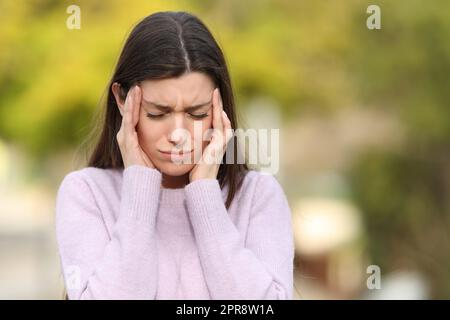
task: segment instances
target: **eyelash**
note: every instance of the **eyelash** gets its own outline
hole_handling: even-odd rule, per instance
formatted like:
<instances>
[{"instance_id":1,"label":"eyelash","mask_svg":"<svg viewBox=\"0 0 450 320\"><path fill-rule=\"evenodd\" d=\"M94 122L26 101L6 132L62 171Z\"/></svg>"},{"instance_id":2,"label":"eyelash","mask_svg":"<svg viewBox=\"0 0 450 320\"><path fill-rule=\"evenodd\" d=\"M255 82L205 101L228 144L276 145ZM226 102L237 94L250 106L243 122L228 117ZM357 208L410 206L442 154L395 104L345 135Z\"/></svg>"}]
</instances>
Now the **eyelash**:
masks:
<instances>
[{"instance_id":1,"label":"eyelash","mask_svg":"<svg viewBox=\"0 0 450 320\"><path fill-rule=\"evenodd\" d=\"M160 119L164 117L167 113L166 113L155 115L148 113L147 112L147 117L151 119ZM197 120L203 119L204 118L208 116L208 114L206 113L204 114L197 115L189 114L189 116Z\"/></svg>"}]
</instances>

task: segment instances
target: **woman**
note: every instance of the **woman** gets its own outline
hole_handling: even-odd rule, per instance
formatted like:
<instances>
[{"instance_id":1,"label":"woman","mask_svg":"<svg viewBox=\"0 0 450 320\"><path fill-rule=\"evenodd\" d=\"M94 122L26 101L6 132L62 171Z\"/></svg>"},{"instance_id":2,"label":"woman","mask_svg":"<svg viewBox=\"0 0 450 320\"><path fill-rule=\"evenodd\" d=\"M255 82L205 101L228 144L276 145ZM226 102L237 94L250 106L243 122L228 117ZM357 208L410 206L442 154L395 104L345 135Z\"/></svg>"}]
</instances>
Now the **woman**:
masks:
<instances>
[{"instance_id":1,"label":"woman","mask_svg":"<svg viewBox=\"0 0 450 320\"><path fill-rule=\"evenodd\" d=\"M56 228L58 247L68 299L292 299L294 251L290 209L282 188L274 177L251 170L236 161L237 151L232 131L236 126L233 92L224 57L218 45L205 25L193 15L182 12L159 12L146 17L133 29L124 46L109 86L103 130L87 167L70 173L63 180L57 193ZM233 155L231 164L224 160L231 149Z\"/></svg>"}]
</instances>

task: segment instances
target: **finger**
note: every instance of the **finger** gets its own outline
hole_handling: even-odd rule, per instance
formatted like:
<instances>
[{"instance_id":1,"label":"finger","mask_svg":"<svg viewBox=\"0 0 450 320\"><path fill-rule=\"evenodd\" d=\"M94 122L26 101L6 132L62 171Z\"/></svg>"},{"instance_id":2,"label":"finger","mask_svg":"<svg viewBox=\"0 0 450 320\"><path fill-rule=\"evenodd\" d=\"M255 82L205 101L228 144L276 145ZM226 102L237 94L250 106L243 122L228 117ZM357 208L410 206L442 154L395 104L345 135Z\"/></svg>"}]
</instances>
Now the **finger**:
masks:
<instances>
[{"instance_id":1,"label":"finger","mask_svg":"<svg viewBox=\"0 0 450 320\"><path fill-rule=\"evenodd\" d=\"M132 120L133 127L134 129L137 124L139 120L140 111L141 101L142 96L141 93L142 92L140 87L137 84L134 90L133 103L133 122Z\"/></svg>"},{"instance_id":2,"label":"finger","mask_svg":"<svg viewBox=\"0 0 450 320\"><path fill-rule=\"evenodd\" d=\"M228 117L225 111L222 111L223 116L224 130L224 134L226 141L226 143L230 140L233 134L231 129L231 122Z\"/></svg>"},{"instance_id":3,"label":"finger","mask_svg":"<svg viewBox=\"0 0 450 320\"><path fill-rule=\"evenodd\" d=\"M133 98L133 94L134 88L135 87L131 88L127 94L127 97L125 103L125 113L123 119L123 127L125 135L125 136L129 136L133 133L132 120L132 116Z\"/></svg>"},{"instance_id":4,"label":"finger","mask_svg":"<svg viewBox=\"0 0 450 320\"><path fill-rule=\"evenodd\" d=\"M123 136L126 124L125 123L126 118L125 118L127 107L129 100L129 96L128 93L124 102L122 111L121 112L122 119L120 128L119 129L116 136L119 143L120 145L123 141Z\"/></svg>"},{"instance_id":5,"label":"finger","mask_svg":"<svg viewBox=\"0 0 450 320\"><path fill-rule=\"evenodd\" d=\"M147 167L153 167L153 165L151 161L145 152L141 149L140 150L141 156L144 162Z\"/></svg>"},{"instance_id":6,"label":"finger","mask_svg":"<svg viewBox=\"0 0 450 320\"><path fill-rule=\"evenodd\" d=\"M218 131L221 132L223 131L222 114L222 109L220 99L219 89L217 87L214 91L213 96L213 128Z\"/></svg>"}]
</instances>

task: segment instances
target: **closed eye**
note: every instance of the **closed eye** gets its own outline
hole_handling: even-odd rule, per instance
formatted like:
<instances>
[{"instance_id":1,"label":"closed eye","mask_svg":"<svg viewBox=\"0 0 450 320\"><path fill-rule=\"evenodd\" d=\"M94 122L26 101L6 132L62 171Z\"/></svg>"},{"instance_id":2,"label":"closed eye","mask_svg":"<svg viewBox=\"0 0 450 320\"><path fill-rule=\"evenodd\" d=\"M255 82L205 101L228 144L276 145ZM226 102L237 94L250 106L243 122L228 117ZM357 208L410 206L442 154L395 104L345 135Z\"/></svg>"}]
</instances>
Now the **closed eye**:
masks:
<instances>
[{"instance_id":1,"label":"closed eye","mask_svg":"<svg viewBox=\"0 0 450 320\"><path fill-rule=\"evenodd\" d=\"M202 119L208 116L208 114L207 113L201 114L195 114L189 113L190 116L195 119Z\"/></svg>"},{"instance_id":2,"label":"closed eye","mask_svg":"<svg viewBox=\"0 0 450 320\"><path fill-rule=\"evenodd\" d=\"M166 113L156 114L147 113L147 117L154 119L158 119L163 117Z\"/></svg>"},{"instance_id":3,"label":"closed eye","mask_svg":"<svg viewBox=\"0 0 450 320\"><path fill-rule=\"evenodd\" d=\"M160 119L164 117L167 113L154 114L150 113L147 112L146 116L149 118L154 119ZM207 113L201 114L196 114L188 113L188 115L192 118L197 120L202 119L207 117L208 115Z\"/></svg>"}]
</instances>

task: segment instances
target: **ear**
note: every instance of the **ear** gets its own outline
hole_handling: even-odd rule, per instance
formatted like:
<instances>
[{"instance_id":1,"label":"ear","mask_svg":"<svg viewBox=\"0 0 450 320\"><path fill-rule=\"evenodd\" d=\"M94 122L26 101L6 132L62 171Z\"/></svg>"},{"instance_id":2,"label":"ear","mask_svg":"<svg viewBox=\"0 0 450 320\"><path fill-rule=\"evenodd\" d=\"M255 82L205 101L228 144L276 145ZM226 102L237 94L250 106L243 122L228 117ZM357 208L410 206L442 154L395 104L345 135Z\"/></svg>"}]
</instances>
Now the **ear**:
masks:
<instances>
[{"instance_id":1,"label":"ear","mask_svg":"<svg viewBox=\"0 0 450 320\"><path fill-rule=\"evenodd\" d=\"M112 92L115 98L117 106L118 106L120 114L123 116L124 112L124 100L122 100L120 94L121 88L119 83L115 82L112 85Z\"/></svg>"}]
</instances>

